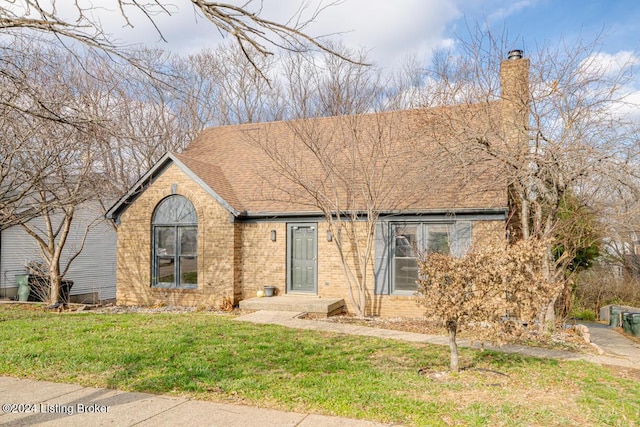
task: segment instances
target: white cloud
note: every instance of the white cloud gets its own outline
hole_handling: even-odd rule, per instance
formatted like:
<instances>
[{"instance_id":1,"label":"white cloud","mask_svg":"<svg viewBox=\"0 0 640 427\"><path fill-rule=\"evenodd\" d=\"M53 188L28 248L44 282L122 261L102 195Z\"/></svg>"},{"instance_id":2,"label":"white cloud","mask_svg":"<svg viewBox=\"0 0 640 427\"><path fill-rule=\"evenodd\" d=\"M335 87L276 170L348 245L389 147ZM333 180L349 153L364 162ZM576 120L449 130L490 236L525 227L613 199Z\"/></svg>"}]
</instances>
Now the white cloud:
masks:
<instances>
[{"instance_id":1,"label":"white cloud","mask_svg":"<svg viewBox=\"0 0 640 427\"><path fill-rule=\"evenodd\" d=\"M599 52L590 56L583 61L580 67L591 68L604 71L606 75L614 76L627 69L632 65L639 63L640 59L633 51L620 51L613 54L604 52Z\"/></svg>"},{"instance_id":2,"label":"white cloud","mask_svg":"<svg viewBox=\"0 0 640 427\"><path fill-rule=\"evenodd\" d=\"M341 39L346 46L355 50L364 49L368 51L372 60L382 67L391 68L404 56L410 53L426 59L433 50L453 45L453 41L445 35L455 20L461 17L461 13L455 2L447 2L439 0L344 0L323 10L304 31L313 36L335 35L331 38ZM114 35L120 42L128 44L146 44L182 53L194 53L205 47L212 47L218 44L223 38L214 26L197 13L189 0L171 0L170 15L160 13L152 17L168 43L161 42L159 34L147 17L133 7L125 8L133 28L128 27L115 2L102 1L92 12L92 16L99 18L106 32ZM298 12L301 4L309 6L301 12L304 17L310 17L319 6L331 4L331 0L312 0L304 2L297 0L265 0L259 16L279 22L285 22ZM77 16L72 3L59 2L58 8L64 16ZM245 1L229 0L233 4L243 5ZM80 0L81 4L91 4L89 0ZM260 6L259 1L249 7Z\"/></svg>"},{"instance_id":3,"label":"white cloud","mask_svg":"<svg viewBox=\"0 0 640 427\"><path fill-rule=\"evenodd\" d=\"M509 2L507 6L498 8L487 17L490 22L502 21L512 15L520 12L524 9L535 5L536 0L519 0L521 1Z\"/></svg>"},{"instance_id":4,"label":"white cloud","mask_svg":"<svg viewBox=\"0 0 640 427\"><path fill-rule=\"evenodd\" d=\"M384 67L392 67L400 58L409 53L416 54L420 57L429 55L433 49L441 48L451 43L445 36L446 27L454 20L460 17L460 12L453 3L436 0L412 0L392 1L348 0L339 5L326 10L311 28L315 33L330 33L350 31L340 36L344 43L349 47L369 49L373 61Z\"/></svg>"},{"instance_id":5,"label":"white cloud","mask_svg":"<svg viewBox=\"0 0 640 427\"><path fill-rule=\"evenodd\" d=\"M616 91L617 97L621 101L614 104L609 111L612 116L634 122L640 121L640 82L633 76L632 71L640 62L640 56L632 51L620 51L613 54L603 52L599 52L588 57L583 60L580 66L586 78L593 74L594 78L602 77L611 79L618 82L619 86Z\"/></svg>"}]
</instances>

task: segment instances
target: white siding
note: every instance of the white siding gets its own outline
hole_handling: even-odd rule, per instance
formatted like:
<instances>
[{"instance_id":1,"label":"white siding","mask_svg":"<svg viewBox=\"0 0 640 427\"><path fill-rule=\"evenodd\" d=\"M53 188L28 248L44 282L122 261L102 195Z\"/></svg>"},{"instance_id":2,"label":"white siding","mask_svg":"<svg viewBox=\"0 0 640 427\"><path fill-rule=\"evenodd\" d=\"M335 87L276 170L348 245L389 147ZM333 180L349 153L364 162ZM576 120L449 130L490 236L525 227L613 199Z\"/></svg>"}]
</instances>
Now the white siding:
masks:
<instances>
[{"instance_id":1,"label":"white siding","mask_svg":"<svg viewBox=\"0 0 640 427\"><path fill-rule=\"evenodd\" d=\"M71 295L76 295L96 292L101 300L115 298L116 288L115 278L116 268L116 231L107 220L102 219L102 212L86 205L77 210L63 255L62 269L70 257L79 250L86 227L90 227L84 247L79 256L73 262L64 279L73 280L74 284L71 290ZM43 260L36 241L20 227L10 227L2 232L0 254L0 296L4 295L2 288L15 286L15 275L25 271L25 265L32 260ZM42 219L36 219L31 223L42 229Z\"/></svg>"},{"instance_id":2,"label":"white siding","mask_svg":"<svg viewBox=\"0 0 640 427\"><path fill-rule=\"evenodd\" d=\"M25 266L30 259L41 259L37 245L35 241L24 233L19 227L11 227L2 231L1 241L0 264L1 273L0 282L0 289L8 288L16 286L15 275L25 272ZM6 291L2 290L0 296L4 296Z\"/></svg>"}]
</instances>

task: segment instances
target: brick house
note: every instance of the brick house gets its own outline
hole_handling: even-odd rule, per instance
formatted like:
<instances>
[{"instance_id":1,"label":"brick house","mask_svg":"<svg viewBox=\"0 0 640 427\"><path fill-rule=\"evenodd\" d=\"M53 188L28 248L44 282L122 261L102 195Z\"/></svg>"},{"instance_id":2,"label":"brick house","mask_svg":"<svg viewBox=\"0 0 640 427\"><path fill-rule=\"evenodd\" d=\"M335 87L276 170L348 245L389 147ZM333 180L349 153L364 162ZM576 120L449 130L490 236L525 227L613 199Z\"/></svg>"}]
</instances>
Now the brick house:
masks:
<instances>
[{"instance_id":1,"label":"brick house","mask_svg":"<svg viewBox=\"0 0 640 427\"><path fill-rule=\"evenodd\" d=\"M368 269L368 314L387 316L421 316L422 310L414 301L418 253L426 250L460 254L487 239L504 239L509 211L507 189L498 165L489 160L468 165L447 161L458 150L458 140L444 145L430 137L439 124L422 109L404 111L207 128L181 154L167 153L106 214L118 224L117 263L117 303L124 305L149 305L153 304L219 306L225 298L235 304L253 296L266 285L275 286L279 295L294 294L325 298L344 298L351 311L344 273L331 226L317 203L317 197L333 197L341 212L362 211L357 217L365 225L368 198L348 191L371 171L368 189L375 188L376 214L374 243ZM485 114L500 118L506 141L519 135L509 129L522 113L509 100L509 90L519 90L528 75L528 60L519 58L502 62L502 99L477 107ZM330 167L340 168L338 181L322 163L326 158L335 158ZM476 106L447 107L450 114L466 114Z\"/></svg>"}]
</instances>

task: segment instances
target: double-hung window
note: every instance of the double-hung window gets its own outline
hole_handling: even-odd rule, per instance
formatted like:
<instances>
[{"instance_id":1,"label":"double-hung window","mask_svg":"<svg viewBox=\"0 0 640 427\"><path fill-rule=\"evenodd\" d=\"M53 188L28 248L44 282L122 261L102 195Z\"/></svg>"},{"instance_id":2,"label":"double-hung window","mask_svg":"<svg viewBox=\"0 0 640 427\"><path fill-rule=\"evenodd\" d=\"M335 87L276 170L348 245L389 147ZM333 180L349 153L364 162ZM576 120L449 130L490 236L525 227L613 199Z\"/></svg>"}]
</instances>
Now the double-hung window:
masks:
<instances>
[{"instance_id":1,"label":"double-hung window","mask_svg":"<svg viewBox=\"0 0 640 427\"><path fill-rule=\"evenodd\" d=\"M390 266L390 274L391 294L413 294L417 289L417 282L419 278L418 263L420 257L430 253L438 253L446 255L462 256L471 244L471 223L466 221L459 221L450 223L425 223L411 222L390 224L391 247Z\"/></svg>"},{"instance_id":2,"label":"double-hung window","mask_svg":"<svg viewBox=\"0 0 640 427\"><path fill-rule=\"evenodd\" d=\"M172 195L162 200L155 209L152 224L152 231L153 247L152 286L160 287L197 288L197 218L196 211L192 203L184 197L179 195Z\"/></svg>"}]
</instances>

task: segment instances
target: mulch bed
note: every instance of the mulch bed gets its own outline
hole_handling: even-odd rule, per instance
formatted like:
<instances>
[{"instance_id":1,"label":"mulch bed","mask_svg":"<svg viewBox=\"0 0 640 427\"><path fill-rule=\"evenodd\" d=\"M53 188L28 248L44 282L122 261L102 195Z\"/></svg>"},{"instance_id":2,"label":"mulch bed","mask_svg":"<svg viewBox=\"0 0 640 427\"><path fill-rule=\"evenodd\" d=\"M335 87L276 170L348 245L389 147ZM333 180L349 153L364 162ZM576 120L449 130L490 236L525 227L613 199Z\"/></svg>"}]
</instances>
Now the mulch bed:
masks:
<instances>
[{"instance_id":1,"label":"mulch bed","mask_svg":"<svg viewBox=\"0 0 640 427\"><path fill-rule=\"evenodd\" d=\"M427 321L423 319L409 318L392 318L370 317L364 319L349 315L340 315L327 318L321 318L313 316L305 316L317 320L321 320L329 322L341 323L378 328L405 331L430 335L446 335L444 328L436 323ZM573 328L571 324L563 329L558 329L548 336L541 337L533 333L525 337L511 341L510 343L583 353L593 354L597 354L597 349L593 346L585 341L580 333ZM463 331L459 334L459 338L470 339L474 338L472 332L467 331Z\"/></svg>"}]
</instances>

